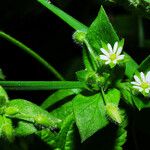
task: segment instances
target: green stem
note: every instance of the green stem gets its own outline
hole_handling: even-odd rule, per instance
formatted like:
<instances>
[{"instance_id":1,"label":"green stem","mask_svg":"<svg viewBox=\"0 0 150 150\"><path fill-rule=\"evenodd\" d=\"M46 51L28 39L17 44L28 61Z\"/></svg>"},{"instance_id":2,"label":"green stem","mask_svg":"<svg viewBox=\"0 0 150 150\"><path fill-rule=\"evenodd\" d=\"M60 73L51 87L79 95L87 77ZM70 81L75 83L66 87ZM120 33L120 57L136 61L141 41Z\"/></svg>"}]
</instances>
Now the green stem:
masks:
<instances>
[{"instance_id":1,"label":"green stem","mask_svg":"<svg viewBox=\"0 0 150 150\"><path fill-rule=\"evenodd\" d=\"M144 32L143 24L142 20L143 22L142 17L138 17L138 23L139 37L139 47L144 47Z\"/></svg>"},{"instance_id":2,"label":"green stem","mask_svg":"<svg viewBox=\"0 0 150 150\"><path fill-rule=\"evenodd\" d=\"M0 85L4 87L7 90L48 90L65 89L74 89L78 88L80 89L84 89L86 88L86 84L82 82L74 81L0 81Z\"/></svg>"},{"instance_id":3,"label":"green stem","mask_svg":"<svg viewBox=\"0 0 150 150\"><path fill-rule=\"evenodd\" d=\"M57 7L50 3L49 3L45 0L36 0L40 3L55 14L69 25L76 30L82 30L86 31L87 29L87 27L83 24L78 21L71 16L66 13Z\"/></svg>"},{"instance_id":4,"label":"green stem","mask_svg":"<svg viewBox=\"0 0 150 150\"><path fill-rule=\"evenodd\" d=\"M103 90L103 88L101 88L101 92L104 104L106 105L107 103L105 98L105 94Z\"/></svg>"},{"instance_id":5,"label":"green stem","mask_svg":"<svg viewBox=\"0 0 150 150\"><path fill-rule=\"evenodd\" d=\"M1 37L7 40L17 46L30 55L34 58L44 66L60 80L64 80L64 79L58 71L46 61L38 54L35 52L30 48L25 45L11 36L1 31L0 32L0 37Z\"/></svg>"}]
</instances>

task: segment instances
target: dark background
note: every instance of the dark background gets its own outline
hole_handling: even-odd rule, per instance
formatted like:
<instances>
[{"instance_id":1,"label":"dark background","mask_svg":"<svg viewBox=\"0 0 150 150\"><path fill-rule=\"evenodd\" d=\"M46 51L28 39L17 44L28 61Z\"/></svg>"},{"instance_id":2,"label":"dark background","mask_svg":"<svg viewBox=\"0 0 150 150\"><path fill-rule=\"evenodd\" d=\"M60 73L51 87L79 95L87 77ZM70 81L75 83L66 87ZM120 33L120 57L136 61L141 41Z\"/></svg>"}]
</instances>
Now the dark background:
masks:
<instances>
[{"instance_id":1,"label":"dark background","mask_svg":"<svg viewBox=\"0 0 150 150\"><path fill-rule=\"evenodd\" d=\"M65 79L70 80L76 79L75 72L83 67L82 56L82 50L80 46L76 45L72 39L72 35L74 32L74 30L58 18L48 10L42 6L35 0L6 0L4 1L0 0L0 30L1 30L11 35L25 44L31 48L38 53L55 67L60 73L64 75ZM0 38L0 67L3 71L6 76L6 80L25 80L23 81L32 80L58 80L51 74L31 57L18 48L7 41ZM114 27L121 38L125 38L125 46L124 50L127 52L139 63L149 54L150 50L150 44L145 44L141 47L139 47L138 26L138 16L125 9L121 6L117 6L105 4L104 7L106 11L109 16ZM69 0L61 1L51 1L60 8L88 26L89 26L96 16L100 8L101 2L96 0ZM27 99L36 103L39 104L51 93L49 92L12 92L8 91L10 98L20 98ZM149 134L138 130L136 134L138 140L142 141L139 150L146 150L148 145L146 144L148 139L150 139ZM150 21L143 17L143 24L145 35L146 40L150 39L149 29L150 25ZM99 135L95 135L94 140L90 140L85 144L81 145L83 146L89 143L89 145L82 149L87 149L88 146L91 150L94 144L95 146L94 150L98 150L98 143L96 140ZM129 130L129 135L127 144L125 146L125 150L136 150L134 144L132 137L130 134L130 128ZM35 146L33 143L33 147Z\"/></svg>"}]
</instances>

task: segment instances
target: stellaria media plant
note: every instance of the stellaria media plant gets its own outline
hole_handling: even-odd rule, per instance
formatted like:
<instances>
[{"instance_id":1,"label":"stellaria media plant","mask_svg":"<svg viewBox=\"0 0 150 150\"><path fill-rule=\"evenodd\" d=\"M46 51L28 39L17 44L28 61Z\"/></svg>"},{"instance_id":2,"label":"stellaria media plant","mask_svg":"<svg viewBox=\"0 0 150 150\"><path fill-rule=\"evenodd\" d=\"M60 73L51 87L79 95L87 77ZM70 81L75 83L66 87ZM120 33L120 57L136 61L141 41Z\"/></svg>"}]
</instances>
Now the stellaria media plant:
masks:
<instances>
[{"instance_id":1,"label":"stellaria media plant","mask_svg":"<svg viewBox=\"0 0 150 150\"><path fill-rule=\"evenodd\" d=\"M3 32L0 32L0 37L5 39L17 46L32 56L57 77L61 81L5 81L3 74L1 74L0 89L0 137L8 140L8 142L13 142L16 137L24 137L33 134L37 135L40 139L48 144L52 149L59 150L71 150L76 149L75 147L76 125L77 127L81 138L81 142L85 142L89 138L98 132L101 134L101 131L107 128L110 124L115 126L115 131L111 140L112 144L110 145L104 143L99 147L111 146L107 149L121 150L127 139L128 132L127 127L130 117L127 112L130 109L139 111L142 109L150 107L150 55L139 65L125 52L124 48L125 40L117 35L111 24L102 5L96 18L90 26L89 28L58 8L48 1L44 0L38 0L39 3L47 8L58 16L70 26L75 29L75 33L73 35L73 39L76 44L80 45L83 52L83 60L85 67L84 69L76 72L77 81L66 81L58 71L39 55L22 43L11 36ZM39 106L27 100L19 99L10 100L6 92L8 90L58 90L51 95ZM69 98L67 102L55 109L49 112L48 109L55 104L66 99ZM73 97L71 100L70 96Z\"/></svg>"}]
</instances>

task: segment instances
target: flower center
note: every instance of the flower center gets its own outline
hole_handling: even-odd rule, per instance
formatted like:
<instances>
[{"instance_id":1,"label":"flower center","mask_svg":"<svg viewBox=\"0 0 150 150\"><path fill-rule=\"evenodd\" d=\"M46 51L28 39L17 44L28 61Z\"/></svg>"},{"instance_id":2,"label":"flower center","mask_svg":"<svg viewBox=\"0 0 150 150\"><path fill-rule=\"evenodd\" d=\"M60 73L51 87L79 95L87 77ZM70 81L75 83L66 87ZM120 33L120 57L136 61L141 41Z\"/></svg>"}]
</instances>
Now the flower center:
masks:
<instances>
[{"instance_id":1,"label":"flower center","mask_svg":"<svg viewBox=\"0 0 150 150\"><path fill-rule=\"evenodd\" d=\"M113 62L116 58L116 54L115 53L110 55L110 58Z\"/></svg>"},{"instance_id":2,"label":"flower center","mask_svg":"<svg viewBox=\"0 0 150 150\"><path fill-rule=\"evenodd\" d=\"M149 86L150 85L146 82L143 82L141 85L141 86L143 89L147 89Z\"/></svg>"}]
</instances>

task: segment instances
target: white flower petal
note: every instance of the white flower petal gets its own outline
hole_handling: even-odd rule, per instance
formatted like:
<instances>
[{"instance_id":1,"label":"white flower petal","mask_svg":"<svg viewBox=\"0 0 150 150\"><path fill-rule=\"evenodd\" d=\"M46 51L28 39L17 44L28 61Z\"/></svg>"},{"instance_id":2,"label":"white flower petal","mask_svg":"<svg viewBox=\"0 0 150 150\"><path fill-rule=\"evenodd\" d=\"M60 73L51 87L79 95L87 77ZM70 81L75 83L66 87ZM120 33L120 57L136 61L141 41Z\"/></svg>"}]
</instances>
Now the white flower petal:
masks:
<instances>
[{"instance_id":1,"label":"white flower petal","mask_svg":"<svg viewBox=\"0 0 150 150\"><path fill-rule=\"evenodd\" d=\"M109 54L105 49L101 48L100 47L101 52L107 56L109 56Z\"/></svg>"},{"instance_id":2,"label":"white flower petal","mask_svg":"<svg viewBox=\"0 0 150 150\"><path fill-rule=\"evenodd\" d=\"M113 51L112 46L108 43L107 46L111 54Z\"/></svg>"},{"instance_id":3,"label":"white flower petal","mask_svg":"<svg viewBox=\"0 0 150 150\"><path fill-rule=\"evenodd\" d=\"M131 84L135 85L139 85L137 86L141 85L137 82L131 82Z\"/></svg>"},{"instance_id":4,"label":"white flower petal","mask_svg":"<svg viewBox=\"0 0 150 150\"><path fill-rule=\"evenodd\" d=\"M119 55L118 57L117 55L117 60L123 60L125 56L126 55Z\"/></svg>"},{"instance_id":5,"label":"white flower petal","mask_svg":"<svg viewBox=\"0 0 150 150\"><path fill-rule=\"evenodd\" d=\"M142 80L145 82L146 80L145 76L143 72L141 72L140 75Z\"/></svg>"},{"instance_id":6,"label":"white flower petal","mask_svg":"<svg viewBox=\"0 0 150 150\"><path fill-rule=\"evenodd\" d=\"M150 70L146 75L146 80L149 84L150 82Z\"/></svg>"},{"instance_id":7,"label":"white flower petal","mask_svg":"<svg viewBox=\"0 0 150 150\"><path fill-rule=\"evenodd\" d=\"M110 63L112 61L109 60L105 62L106 65Z\"/></svg>"},{"instance_id":8,"label":"white flower petal","mask_svg":"<svg viewBox=\"0 0 150 150\"><path fill-rule=\"evenodd\" d=\"M135 81L139 83L140 84L141 84L141 80L137 77L139 76L134 75L134 77Z\"/></svg>"},{"instance_id":9,"label":"white flower petal","mask_svg":"<svg viewBox=\"0 0 150 150\"><path fill-rule=\"evenodd\" d=\"M122 50L122 47L119 47L116 53L117 56L121 54Z\"/></svg>"},{"instance_id":10,"label":"white flower petal","mask_svg":"<svg viewBox=\"0 0 150 150\"><path fill-rule=\"evenodd\" d=\"M118 46L118 42L115 42L113 49L113 52L116 53Z\"/></svg>"},{"instance_id":11,"label":"white flower petal","mask_svg":"<svg viewBox=\"0 0 150 150\"><path fill-rule=\"evenodd\" d=\"M141 93L143 90L144 89L138 86L133 86L133 88L138 89Z\"/></svg>"},{"instance_id":12,"label":"white flower petal","mask_svg":"<svg viewBox=\"0 0 150 150\"><path fill-rule=\"evenodd\" d=\"M109 60L109 58L108 57L104 55L100 55L100 59L105 60Z\"/></svg>"}]
</instances>

